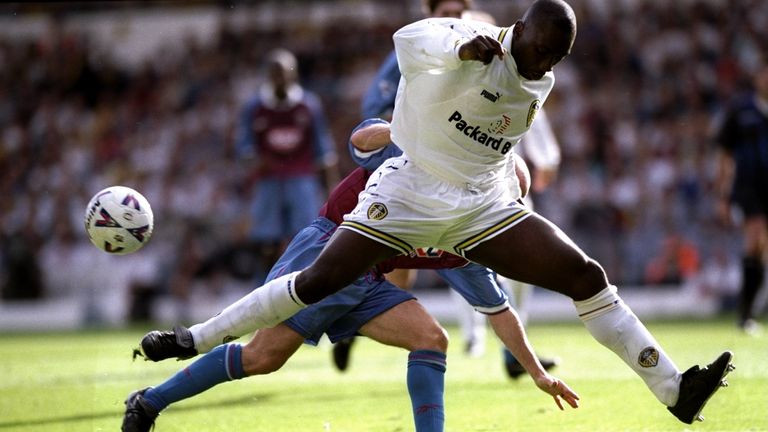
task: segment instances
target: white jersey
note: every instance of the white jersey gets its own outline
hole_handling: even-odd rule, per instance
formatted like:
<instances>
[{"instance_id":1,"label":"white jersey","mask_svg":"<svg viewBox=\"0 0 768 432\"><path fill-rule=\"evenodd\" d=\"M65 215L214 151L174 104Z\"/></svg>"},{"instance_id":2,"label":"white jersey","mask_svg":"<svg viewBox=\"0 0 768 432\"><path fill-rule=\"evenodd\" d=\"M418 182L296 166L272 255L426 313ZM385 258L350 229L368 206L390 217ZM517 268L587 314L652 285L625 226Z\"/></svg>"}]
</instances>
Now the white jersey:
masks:
<instances>
[{"instance_id":1,"label":"white jersey","mask_svg":"<svg viewBox=\"0 0 768 432\"><path fill-rule=\"evenodd\" d=\"M432 18L412 23L395 32L394 42L402 76L397 95L391 130L393 140L413 162L426 172L444 181L474 190L483 190L495 183L504 182L507 162L514 147L530 127L536 114L554 85L554 75L549 71L541 80L527 80L520 75L512 55L507 52L502 61L496 56L488 66L478 61L461 61L458 56L458 47L480 34L496 38L508 52L513 34L512 28L501 28L486 23L448 18Z\"/></svg>"}]
</instances>

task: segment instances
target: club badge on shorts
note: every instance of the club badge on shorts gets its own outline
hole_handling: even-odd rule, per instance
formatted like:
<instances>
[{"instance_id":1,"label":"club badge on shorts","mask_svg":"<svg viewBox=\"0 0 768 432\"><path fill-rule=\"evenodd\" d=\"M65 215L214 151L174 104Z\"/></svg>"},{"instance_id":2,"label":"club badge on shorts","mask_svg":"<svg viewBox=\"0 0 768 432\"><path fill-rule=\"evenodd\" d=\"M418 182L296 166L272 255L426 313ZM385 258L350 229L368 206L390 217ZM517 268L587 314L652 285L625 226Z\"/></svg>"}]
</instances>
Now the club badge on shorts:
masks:
<instances>
[{"instance_id":1,"label":"club badge on shorts","mask_svg":"<svg viewBox=\"0 0 768 432\"><path fill-rule=\"evenodd\" d=\"M375 220L381 220L385 218L388 214L388 210L386 206L382 203L377 202L370 205L368 209L367 214L368 219Z\"/></svg>"},{"instance_id":2,"label":"club badge on shorts","mask_svg":"<svg viewBox=\"0 0 768 432\"><path fill-rule=\"evenodd\" d=\"M658 350L653 347L647 347L641 351L638 357L638 361L639 365L645 368L649 368L654 367L658 364L659 354Z\"/></svg>"}]
</instances>

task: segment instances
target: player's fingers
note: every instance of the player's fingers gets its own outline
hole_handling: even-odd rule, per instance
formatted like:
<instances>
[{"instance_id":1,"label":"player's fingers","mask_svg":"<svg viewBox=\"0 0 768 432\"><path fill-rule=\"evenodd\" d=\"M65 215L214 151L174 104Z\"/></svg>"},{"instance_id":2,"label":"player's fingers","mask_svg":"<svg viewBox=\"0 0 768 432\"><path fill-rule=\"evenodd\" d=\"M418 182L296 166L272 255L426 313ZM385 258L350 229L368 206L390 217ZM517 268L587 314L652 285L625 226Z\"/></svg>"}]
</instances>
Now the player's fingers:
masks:
<instances>
[{"instance_id":1,"label":"player's fingers","mask_svg":"<svg viewBox=\"0 0 768 432\"><path fill-rule=\"evenodd\" d=\"M495 51L498 52L502 52L502 48L500 43L494 38L486 35L482 35L484 36L480 36L480 38L486 45L487 46L491 48Z\"/></svg>"},{"instance_id":2,"label":"player's fingers","mask_svg":"<svg viewBox=\"0 0 768 432\"><path fill-rule=\"evenodd\" d=\"M480 59L484 64L488 64L492 61L493 57L498 55L500 59L503 55L503 50L500 44L494 39L490 37L486 36L480 36L476 37L478 52Z\"/></svg>"},{"instance_id":3,"label":"player's fingers","mask_svg":"<svg viewBox=\"0 0 768 432\"><path fill-rule=\"evenodd\" d=\"M494 55L500 57L498 58L502 59L504 54L504 49L499 41L489 36L485 36L485 40L489 45L492 50Z\"/></svg>"},{"instance_id":4,"label":"player's fingers","mask_svg":"<svg viewBox=\"0 0 768 432\"><path fill-rule=\"evenodd\" d=\"M560 391L560 395L570 406L574 408L578 408L578 400L580 399L577 393L574 392L568 385L561 381L558 381L558 386L557 386Z\"/></svg>"},{"instance_id":5,"label":"player's fingers","mask_svg":"<svg viewBox=\"0 0 768 432\"><path fill-rule=\"evenodd\" d=\"M557 405L561 411L565 409L564 408L561 402L559 397L557 395L553 395L555 396L552 396L555 401Z\"/></svg>"},{"instance_id":6,"label":"player's fingers","mask_svg":"<svg viewBox=\"0 0 768 432\"><path fill-rule=\"evenodd\" d=\"M578 408L579 406L578 400L579 400L578 396L574 393L567 393L562 395L563 399L573 408Z\"/></svg>"},{"instance_id":7,"label":"player's fingers","mask_svg":"<svg viewBox=\"0 0 768 432\"><path fill-rule=\"evenodd\" d=\"M481 63L488 64L492 61L494 55L492 50L485 44L481 44L478 50Z\"/></svg>"},{"instance_id":8,"label":"player's fingers","mask_svg":"<svg viewBox=\"0 0 768 432\"><path fill-rule=\"evenodd\" d=\"M579 399L578 395L564 382L560 380L557 380L557 388L561 390L561 394L568 394L572 395L577 399Z\"/></svg>"}]
</instances>

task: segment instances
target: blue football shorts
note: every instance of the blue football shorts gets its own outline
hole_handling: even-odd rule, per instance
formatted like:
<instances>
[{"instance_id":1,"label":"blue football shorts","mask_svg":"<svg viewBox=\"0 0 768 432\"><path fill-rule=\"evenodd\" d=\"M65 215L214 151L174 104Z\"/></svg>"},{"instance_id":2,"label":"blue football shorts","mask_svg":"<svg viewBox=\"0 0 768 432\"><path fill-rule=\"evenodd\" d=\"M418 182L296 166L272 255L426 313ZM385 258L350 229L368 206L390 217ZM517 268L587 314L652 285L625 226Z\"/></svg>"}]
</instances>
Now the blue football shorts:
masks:
<instances>
[{"instance_id":1,"label":"blue football shorts","mask_svg":"<svg viewBox=\"0 0 768 432\"><path fill-rule=\"evenodd\" d=\"M323 333L327 334L330 340L334 342L354 336L362 326L372 319L403 302L415 299L413 295L368 272L352 284L332 295L302 310L283 323L304 337L309 344L316 345ZM281 275L303 269L310 265L324 247L338 225L325 218L320 217L314 220L311 225L303 229L295 236L266 279L271 280Z\"/></svg>"}]
</instances>

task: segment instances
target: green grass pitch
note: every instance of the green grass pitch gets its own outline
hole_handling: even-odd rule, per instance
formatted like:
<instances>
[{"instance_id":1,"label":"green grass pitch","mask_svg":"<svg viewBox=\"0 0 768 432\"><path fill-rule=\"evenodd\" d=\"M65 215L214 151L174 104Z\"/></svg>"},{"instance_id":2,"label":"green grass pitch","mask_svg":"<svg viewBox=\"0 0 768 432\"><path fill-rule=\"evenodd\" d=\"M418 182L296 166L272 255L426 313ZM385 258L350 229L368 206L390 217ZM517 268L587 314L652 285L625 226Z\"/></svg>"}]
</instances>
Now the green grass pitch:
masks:
<instances>
[{"instance_id":1,"label":"green grass pitch","mask_svg":"<svg viewBox=\"0 0 768 432\"><path fill-rule=\"evenodd\" d=\"M528 332L539 355L560 357L562 363L554 372L581 395L581 408L560 412L549 397L537 389L528 376L513 382L504 375L497 341L490 337L486 353L481 358L469 359L462 354L462 340L456 328L450 328L452 345L449 351L446 384L447 431L768 431L768 336L749 337L736 331L731 319L699 322L649 323L649 327L682 370L695 363L708 363L724 349L734 350L736 370L729 376L730 387L719 390L704 411L706 422L687 426L674 419L625 365L612 353L595 343L579 323L533 324ZM329 346L303 347L279 373L222 384L203 394L172 406L157 419L156 431L315 431L320 432L413 431L410 407L405 385L406 352L360 338L353 351L350 369L343 375L331 367ZM146 329L126 331L0 335L0 431L119 431L125 396L134 389L157 384L190 362L131 362L130 352Z\"/></svg>"}]
</instances>

